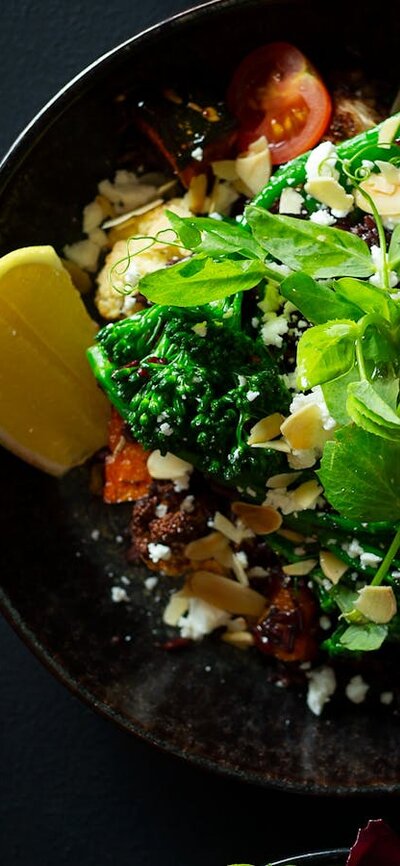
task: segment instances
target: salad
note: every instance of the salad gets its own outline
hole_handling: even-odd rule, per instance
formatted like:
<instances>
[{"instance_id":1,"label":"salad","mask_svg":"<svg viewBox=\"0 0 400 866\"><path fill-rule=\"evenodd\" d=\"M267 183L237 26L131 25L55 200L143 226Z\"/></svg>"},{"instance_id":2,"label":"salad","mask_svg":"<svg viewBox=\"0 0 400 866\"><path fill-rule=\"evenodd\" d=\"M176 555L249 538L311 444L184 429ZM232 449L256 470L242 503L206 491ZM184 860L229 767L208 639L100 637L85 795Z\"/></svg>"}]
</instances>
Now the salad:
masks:
<instances>
[{"instance_id":1,"label":"salad","mask_svg":"<svg viewBox=\"0 0 400 866\"><path fill-rule=\"evenodd\" d=\"M253 51L235 71L225 99L216 102L199 93L184 94L171 86L126 109L128 121L141 129L148 153L163 155L165 174L143 165L134 172L120 168L113 181L101 181L96 199L84 209L84 239L65 248L65 264L78 288L87 292L88 273L97 275L95 301L102 323L95 339L85 332L90 368L112 408L107 451L98 456L101 492L109 506L132 501L128 561L146 563L150 573L143 587L150 594L160 581L172 590L164 615L167 650L183 649L210 634L237 649L260 653L278 684L305 683L309 708L318 716L338 687L355 704L372 699L384 707L396 707L396 653L400 635L400 457L399 370L400 324L400 119L357 74L328 88L307 58L295 46L276 42ZM115 603L129 601L129 590L122 580L111 589ZM75 463L99 446L88 423L86 449ZM90 406L86 374L79 372L82 405ZM104 419L104 401L95 410Z\"/></svg>"}]
</instances>

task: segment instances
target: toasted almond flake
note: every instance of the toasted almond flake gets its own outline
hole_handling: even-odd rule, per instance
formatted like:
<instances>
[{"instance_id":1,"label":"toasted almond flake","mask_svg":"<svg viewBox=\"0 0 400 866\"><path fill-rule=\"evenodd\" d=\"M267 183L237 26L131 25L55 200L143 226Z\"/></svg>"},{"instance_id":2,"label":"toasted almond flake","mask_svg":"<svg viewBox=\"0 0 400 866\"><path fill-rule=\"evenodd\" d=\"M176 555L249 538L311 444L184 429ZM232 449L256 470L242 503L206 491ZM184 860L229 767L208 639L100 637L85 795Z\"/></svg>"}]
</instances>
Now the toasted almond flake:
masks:
<instances>
[{"instance_id":1,"label":"toasted almond flake","mask_svg":"<svg viewBox=\"0 0 400 866\"><path fill-rule=\"evenodd\" d=\"M230 570L232 567L232 559L233 555L231 550L228 545L225 548L217 549L214 552L213 556L214 560L225 568Z\"/></svg>"},{"instance_id":2,"label":"toasted almond flake","mask_svg":"<svg viewBox=\"0 0 400 866\"><path fill-rule=\"evenodd\" d=\"M217 511L214 516L213 523L215 529L225 536L235 544L240 544L244 537L244 528L239 526L235 526L231 521L219 512Z\"/></svg>"},{"instance_id":3,"label":"toasted almond flake","mask_svg":"<svg viewBox=\"0 0 400 866\"><path fill-rule=\"evenodd\" d=\"M279 413L273 413L257 422L251 429L247 442L248 445L254 445L260 443L264 443L279 436L281 425L284 420L284 416Z\"/></svg>"},{"instance_id":4,"label":"toasted almond flake","mask_svg":"<svg viewBox=\"0 0 400 866\"><path fill-rule=\"evenodd\" d=\"M297 532L287 528L279 529L277 534L295 543L300 543L305 541L305 536Z\"/></svg>"},{"instance_id":5,"label":"toasted almond flake","mask_svg":"<svg viewBox=\"0 0 400 866\"><path fill-rule=\"evenodd\" d=\"M235 515L239 517L242 522L256 534L267 534L275 532L282 525L282 517L275 509L270 506L264 506L254 505L244 502L237 501L232 503L232 510Z\"/></svg>"},{"instance_id":6,"label":"toasted almond flake","mask_svg":"<svg viewBox=\"0 0 400 866\"><path fill-rule=\"evenodd\" d=\"M244 632L247 628L247 624L245 618L241 616L239 616L232 619L227 623L227 632Z\"/></svg>"},{"instance_id":7,"label":"toasted almond flake","mask_svg":"<svg viewBox=\"0 0 400 866\"><path fill-rule=\"evenodd\" d=\"M267 480L266 486L273 489L278 488L286 488L296 481L301 476L301 472L292 472L290 473L283 473L272 476Z\"/></svg>"},{"instance_id":8,"label":"toasted almond flake","mask_svg":"<svg viewBox=\"0 0 400 866\"><path fill-rule=\"evenodd\" d=\"M231 613L260 617L266 606L266 600L264 596L249 587L244 586L237 581L205 571L198 571L189 577L184 592L190 591L192 596L200 598L220 609L225 610Z\"/></svg>"},{"instance_id":9,"label":"toasted almond flake","mask_svg":"<svg viewBox=\"0 0 400 866\"><path fill-rule=\"evenodd\" d=\"M250 196L256 195L267 183L271 174L271 158L267 140L263 135L250 144L247 152L238 156L235 165L237 174L241 183L237 188L241 191Z\"/></svg>"},{"instance_id":10,"label":"toasted almond flake","mask_svg":"<svg viewBox=\"0 0 400 866\"><path fill-rule=\"evenodd\" d=\"M317 560L314 560L304 560L294 563L289 564L282 567L282 571L287 575L294 576L302 576L306 575L310 573L317 563Z\"/></svg>"},{"instance_id":11,"label":"toasted almond flake","mask_svg":"<svg viewBox=\"0 0 400 866\"><path fill-rule=\"evenodd\" d=\"M292 492L291 496L296 505L296 510L304 510L313 506L321 493L323 488L318 483L316 479L312 479L312 480L305 482Z\"/></svg>"},{"instance_id":12,"label":"toasted almond flake","mask_svg":"<svg viewBox=\"0 0 400 866\"><path fill-rule=\"evenodd\" d=\"M281 426L281 432L288 442L292 449L303 450L316 447L320 442L323 429L321 413L319 407L315 404L309 404L304 406L284 421Z\"/></svg>"},{"instance_id":13,"label":"toasted almond flake","mask_svg":"<svg viewBox=\"0 0 400 866\"><path fill-rule=\"evenodd\" d=\"M389 622L397 612L397 602L392 588L388 586L365 586L360 590L358 599L354 606L359 611L371 621L380 624L384 624Z\"/></svg>"},{"instance_id":14,"label":"toasted almond flake","mask_svg":"<svg viewBox=\"0 0 400 866\"><path fill-rule=\"evenodd\" d=\"M398 114L387 118L383 123L380 129L378 136L378 145L387 144L392 142L399 128L399 121Z\"/></svg>"},{"instance_id":15,"label":"toasted almond flake","mask_svg":"<svg viewBox=\"0 0 400 866\"><path fill-rule=\"evenodd\" d=\"M218 552L225 552L228 548L228 541L226 537L219 532L212 532L208 535L188 543L184 550L184 555L191 560L199 561L215 557Z\"/></svg>"},{"instance_id":16,"label":"toasted almond flake","mask_svg":"<svg viewBox=\"0 0 400 866\"><path fill-rule=\"evenodd\" d=\"M204 212L207 187L207 178L205 174L201 174L193 177L188 190L184 197L184 200L187 206L192 213L200 213Z\"/></svg>"},{"instance_id":17,"label":"toasted almond flake","mask_svg":"<svg viewBox=\"0 0 400 866\"><path fill-rule=\"evenodd\" d=\"M168 452L163 456L158 449L151 453L148 459L147 464L148 471L152 478L171 480L181 478L187 474L192 472L193 468L191 464Z\"/></svg>"},{"instance_id":18,"label":"toasted almond flake","mask_svg":"<svg viewBox=\"0 0 400 866\"><path fill-rule=\"evenodd\" d=\"M236 577L240 584L244 586L249 586L249 581L245 569L240 559L237 554L233 553L231 563L232 561L232 569Z\"/></svg>"},{"instance_id":19,"label":"toasted almond flake","mask_svg":"<svg viewBox=\"0 0 400 866\"><path fill-rule=\"evenodd\" d=\"M163 198L159 198L154 200L132 210L117 217L110 219L103 223L102 228L107 229L123 224L134 216L140 216L160 206L163 202Z\"/></svg>"},{"instance_id":20,"label":"toasted almond flake","mask_svg":"<svg viewBox=\"0 0 400 866\"><path fill-rule=\"evenodd\" d=\"M256 448L261 448L270 449L286 453L290 453L290 447L288 443L283 439L278 440L269 441L252 444L251 447Z\"/></svg>"},{"instance_id":21,"label":"toasted almond flake","mask_svg":"<svg viewBox=\"0 0 400 866\"><path fill-rule=\"evenodd\" d=\"M222 640L227 643L241 649L246 649L249 647L254 645L254 639L252 634L248 631L244 631L230 632L226 631L221 637Z\"/></svg>"},{"instance_id":22,"label":"toasted almond flake","mask_svg":"<svg viewBox=\"0 0 400 866\"><path fill-rule=\"evenodd\" d=\"M347 214L352 208L354 201L353 196L347 193L337 180L332 177L321 177L310 180L304 185L305 192L327 206L335 211L337 210L343 212L343 215Z\"/></svg>"},{"instance_id":23,"label":"toasted almond flake","mask_svg":"<svg viewBox=\"0 0 400 866\"><path fill-rule=\"evenodd\" d=\"M212 169L214 174L217 178L230 181L235 181L238 177L236 167L235 160L219 160L211 163Z\"/></svg>"},{"instance_id":24,"label":"toasted almond flake","mask_svg":"<svg viewBox=\"0 0 400 866\"><path fill-rule=\"evenodd\" d=\"M163 622L168 625L173 627L176 626L181 616L183 616L187 611L189 607L189 602L188 598L183 596L178 593L173 593L171 596L163 615Z\"/></svg>"},{"instance_id":25,"label":"toasted almond flake","mask_svg":"<svg viewBox=\"0 0 400 866\"><path fill-rule=\"evenodd\" d=\"M349 566L338 557L330 551L325 550L321 550L319 557L321 569L326 577L330 580L332 584L337 584L346 571L348 570Z\"/></svg>"}]
</instances>

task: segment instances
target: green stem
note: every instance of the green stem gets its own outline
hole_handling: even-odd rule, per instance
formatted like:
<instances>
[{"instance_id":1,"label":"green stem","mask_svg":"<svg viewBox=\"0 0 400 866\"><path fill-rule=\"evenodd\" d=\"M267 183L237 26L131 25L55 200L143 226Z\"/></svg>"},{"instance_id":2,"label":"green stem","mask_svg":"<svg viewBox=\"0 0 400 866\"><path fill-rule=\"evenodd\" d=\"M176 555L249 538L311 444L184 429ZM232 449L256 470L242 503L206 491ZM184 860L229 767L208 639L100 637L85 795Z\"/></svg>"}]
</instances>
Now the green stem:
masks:
<instances>
[{"instance_id":1,"label":"green stem","mask_svg":"<svg viewBox=\"0 0 400 866\"><path fill-rule=\"evenodd\" d=\"M399 528L375 576L372 581L371 586L379 586L382 582L386 575L392 562L392 561L400 547L400 528Z\"/></svg>"},{"instance_id":2,"label":"green stem","mask_svg":"<svg viewBox=\"0 0 400 866\"><path fill-rule=\"evenodd\" d=\"M380 250L381 252L381 266L380 273L382 277L382 288L388 291L390 290L389 267L388 268L387 252L386 239L382 221L372 197L363 189L359 185L358 190L368 202L372 210L378 233Z\"/></svg>"},{"instance_id":3,"label":"green stem","mask_svg":"<svg viewBox=\"0 0 400 866\"><path fill-rule=\"evenodd\" d=\"M361 339L357 339L355 347L356 349L356 355L359 372L361 380L366 380L368 379L364 360L361 343Z\"/></svg>"}]
</instances>

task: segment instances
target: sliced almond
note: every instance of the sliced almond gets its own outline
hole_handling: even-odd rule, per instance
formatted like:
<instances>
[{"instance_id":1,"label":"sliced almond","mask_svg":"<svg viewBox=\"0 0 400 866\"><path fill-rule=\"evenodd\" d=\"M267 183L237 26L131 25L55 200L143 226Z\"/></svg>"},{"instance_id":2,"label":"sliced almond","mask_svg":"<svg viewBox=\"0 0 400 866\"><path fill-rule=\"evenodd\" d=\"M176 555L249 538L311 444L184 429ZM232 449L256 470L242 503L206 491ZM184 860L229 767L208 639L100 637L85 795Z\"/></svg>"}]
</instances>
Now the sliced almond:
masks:
<instances>
[{"instance_id":1,"label":"sliced almond","mask_svg":"<svg viewBox=\"0 0 400 866\"><path fill-rule=\"evenodd\" d=\"M191 594L206 601L220 609L236 614L243 614L259 618L266 606L266 600L264 596L249 587L244 586L237 581L205 571L199 571L188 577L187 587Z\"/></svg>"},{"instance_id":2,"label":"sliced almond","mask_svg":"<svg viewBox=\"0 0 400 866\"><path fill-rule=\"evenodd\" d=\"M289 564L282 567L282 571L287 575L294 576L304 576L310 573L317 563L317 560L311 560L304 560L294 563Z\"/></svg>"},{"instance_id":3,"label":"sliced almond","mask_svg":"<svg viewBox=\"0 0 400 866\"><path fill-rule=\"evenodd\" d=\"M231 507L234 514L238 516L242 522L256 534L268 534L277 531L282 523L282 517L275 509L270 506L265 506L254 505L244 502L237 501L232 503Z\"/></svg>"},{"instance_id":4,"label":"sliced almond","mask_svg":"<svg viewBox=\"0 0 400 866\"><path fill-rule=\"evenodd\" d=\"M301 477L301 472L292 472L290 473L283 473L272 476L267 480L266 486L273 489L280 488L287 488Z\"/></svg>"},{"instance_id":5,"label":"sliced almond","mask_svg":"<svg viewBox=\"0 0 400 866\"><path fill-rule=\"evenodd\" d=\"M204 212L205 201L207 189L207 178L205 174L201 174L193 177L190 183L189 189L185 195L184 199L190 211L195 214Z\"/></svg>"},{"instance_id":6,"label":"sliced almond","mask_svg":"<svg viewBox=\"0 0 400 866\"><path fill-rule=\"evenodd\" d=\"M247 624L245 618L241 616L238 616L233 619L229 620L226 627L228 632L244 632L247 628Z\"/></svg>"},{"instance_id":7,"label":"sliced almond","mask_svg":"<svg viewBox=\"0 0 400 866\"><path fill-rule=\"evenodd\" d=\"M279 213L284 214L301 214L302 207L304 202L302 195L291 187L286 187L281 194L279 202Z\"/></svg>"},{"instance_id":8,"label":"sliced almond","mask_svg":"<svg viewBox=\"0 0 400 866\"><path fill-rule=\"evenodd\" d=\"M238 176L236 170L235 160L219 160L211 163L212 169L214 174L217 178L229 181L233 181L237 179Z\"/></svg>"},{"instance_id":9,"label":"sliced almond","mask_svg":"<svg viewBox=\"0 0 400 866\"><path fill-rule=\"evenodd\" d=\"M392 588L388 586L365 586L359 592L358 601L353 606L371 621L380 624L384 624L389 622L397 612L397 602Z\"/></svg>"},{"instance_id":10,"label":"sliced almond","mask_svg":"<svg viewBox=\"0 0 400 866\"><path fill-rule=\"evenodd\" d=\"M279 530L277 534L295 543L300 543L305 541L305 536L297 532L290 529L283 528Z\"/></svg>"},{"instance_id":11,"label":"sliced almond","mask_svg":"<svg viewBox=\"0 0 400 866\"><path fill-rule=\"evenodd\" d=\"M387 144L392 142L399 128L400 124L398 114L393 116L389 117L383 122L379 131L378 138L378 145Z\"/></svg>"},{"instance_id":12,"label":"sliced almond","mask_svg":"<svg viewBox=\"0 0 400 866\"><path fill-rule=\"evenodd\" d=\"M257 422L251 429L247 442L248 445L254 445L260 443L264 443L280 435L280 429L285 417L279 413L274 413Z\"/></svg>"},{"instance_id":13,"label":"sliced almond","mask_svg":"<svg viewBox=\"0 0 400 866\"><path fill-rule=\"evenodd\" d=\"M184 556L192 560L199 561L215 557L218 552L225 552L228 548L228 543L227 538L218 532L213 532L208 535L193 541L187 544L184 551Z\"/></svg>"},{"instance_id":14,"label":"sliced almond","mask_svg":"<svg viewBox=\"0 0 400 866\"><path fill-rule=\"evenodd\" d=\"M323 489L318 483L316 479L312 479L312 480L305 482L297 488L291 493L292 500L296 507L294 510L305 510L314 506Z\"/></svg>"},{"instance_id":15,"label":"sliced almond","mask_svg":"<svg viewBox=\"0 0 400 866\"><path fill-rule=\"evenodd\" d=\"M237 527L227 518L219 512L217 511L213 519L213 524L215 529L235 544L240 544L244 536L244 531L242 527Z\"/></svg>"},{"instance_id":16,"label":"sliced almond","mask_svg":"<svg viewBox=\"0 0 400 866\"><path fill-rule=\"evenodd\" d=\"M331 583L336 585L350 566L344 562L338 557L330 551L325 550L321 550L319 557L321 568L324 574L331 582Z\"/></svg>"},{"instance_id":17,"label":"sliced almond","mask_svg":"<svg viewBox=\"0 0 400 866\"><path fill-rule=\"evenodd\" d=\"M161 197L141 206L119 216L108 220L102 224L102 228L107 229L116 227L125 223L133 217L140 216L160 206L164 202Z\"/></svg>"},{"instance_id":18,"label":"sliced almond","mask_svg":"<svg viewBox=\"0 0 400 866\"><path fill-rule=\"evenodd\" d=\"M256 195L263 188L270 178L271 172L271 158L267 140L264 136L260 136L257 140L251 143L247 152L238 156L235 165L237 175L241 183L240 190L250 196Z\"/></svg>"},{"instance_id":19,"label":"sliced almond","mask_svg":"<svg viewBox=\"0 0 400 866\"><path fill-rule=\"evenodd\" d=\"M282 439L270 441L255 443L250 447L257 448L262 448L274 450L279 451L290 454L290 447L288 443L282 438Z\"/></svg>"},{"instance_id":20,"label":"sliced almond","mask_svg":"<svg viewBox=\"0 0 400 866\"><path fill-rule=\"evenodd\" d=\"M249 647L254 645L254 639L252 634L248 631L244 631L230 632L226 631L221 637L222 640L227 643L241 649L246 649Z\"/></svg>"},{"instance_id":21,"label":"sliced almond","mask_svg":"<svg viewBox=\"0 0 400 866\"><path fill-rule=\"evenodd\" d=\"M218 549L214 551L213 557L216 562L223 566L224 569L232 569L232 559L233 555L231 550L228 545L224 548ZM202 566L205 567L208 571L208 566Z\"/></svg>"},{"instance_id":22,"label":"sliced almond","mask_svg":"<svg viewBox=\"0 0 400 866\"><path fill-rule=\"evenodd\" d=\"M318 201L324 204L331 209L340 211L345 215L350 211L353 206L354 200L352 195L347 193L337 180L332 177L325 176L321 176L307 182L304 188L306 193L313 197Z\"/></svg>"},{"instance_id":23,"label":"sliced almond","mask_svg":"<svg viewBox=\"0 0 400 866\"><path fill-rule=\"evenodd\" d=\"M169 452L162 456L158 449L151 453L148 459L147 464L148 471L152 478L156 479L173 480L179 479L192 472L194 466Z\"/></svg>"},{"instance_id":24,"label":"sliced almond","mask_svg":"<svg viewBox=\"0 0 400 866\"><path fill-rule=\"evenodd\" d=\"M171 596L163 615L163 622L168 625L174 627L178 624L179 618L186 613L189 607L189 599L178 593L173 593Z\"/></svg>"},{"instance_id":25,"label":"sliced almond","mask_svg":"<svg viewBox=\"0 0 400 866\"><path fill-rule=\"evenodd\" d=\"M319 407L314 404L309 404L304 406L296 412L288 417L281 425L281 432L288 442L292 449L301 450L310 449L316 447L320 442L323 429L321 413Z\"/></svg>"},{"instance_id":26,"label":"sliced almond","mask_svg":"<svg viewBox=\"0 0 400 866\"><path fill-rule=\"evenodd\" d=\"M234 573L236 577L240 584L244 586L249 586L249 581L245 569L240 559L237 554L233 553L232 555L231 566Z\"/></svg>"}]
</instances>

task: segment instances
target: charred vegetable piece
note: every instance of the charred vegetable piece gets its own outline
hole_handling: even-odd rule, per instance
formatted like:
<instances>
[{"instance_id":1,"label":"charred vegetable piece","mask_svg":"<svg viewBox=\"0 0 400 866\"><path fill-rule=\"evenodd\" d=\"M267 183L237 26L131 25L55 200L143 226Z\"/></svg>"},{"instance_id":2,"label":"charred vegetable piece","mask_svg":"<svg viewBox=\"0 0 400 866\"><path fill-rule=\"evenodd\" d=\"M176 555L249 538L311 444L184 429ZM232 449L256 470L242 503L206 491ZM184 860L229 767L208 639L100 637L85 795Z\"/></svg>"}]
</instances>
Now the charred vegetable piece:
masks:
<instances>
[{"instance_id":1,"label":"charred vegetable piece","mask_svg":"<svg viewBox=\"0 0 400 866\"><path fill-rule=\"evenodd\" d=\"M104 500L108 503L115 503L127 501L135 501L148 493L151 479L147 469L147 459L149 455L140 444L126 439L125 434L125 425L123 420L113 408L109 428L109 446L111 453L105 460L105 473Z\"/></svg>"},{"instance_id":2,"label":"charred vegetable piece","mask_svg":"<svg viewBox=\"0 0 400 866\"><path fill-rule=\"evenodd\" d=\"M160 150L184 184L188 186L193 176L205 172L211 161L230 157L236 138L236 123L228 113L224 102L208 101L204 96L190 95L182 95L171 88L146 99L138 104L136 117L138 125Z\"/></svg>"},{"instance_id":3,"label":"charred vegetable piece","mask_svg":"<svg viewBox=\"0 0 400 866\"><path fill-rule=\"evenodd\" d=\"M279 582L270 600L269 606L254 629L254 635L256 646L264 653L275 657L286 662L303 662L313 659L317 652L316 632L317 628L317 608L315 600L310 590L303 586L296 587L286 586ZM281 581L285 579L283 575Z\"/></svg>"},{"instance_id":4,"label":"charred vegetable piece","mask_svg":"<svg viewBox=\"0 0 400 866\"><path fill-rule=\"evenodd\" d=\"M245 495L262 500L265 495L265 482L268 477L281 471L285 461L282 453L268 448L253 448L247 445L248 432L254 423L274 411L287 412L291 397L283 383L276 365L263 343L248 336L241 328L241 295L237 295L233 303L230 299L198 308L152 307L120 322L106 326L97 334L97 345L89 350L89 360L94 373L110 400L127 423L133 435L146 449L160 449L161 453L172 452L197 467L204 473L224 484L243 488Z\"/></svg>"}]
</instances>

